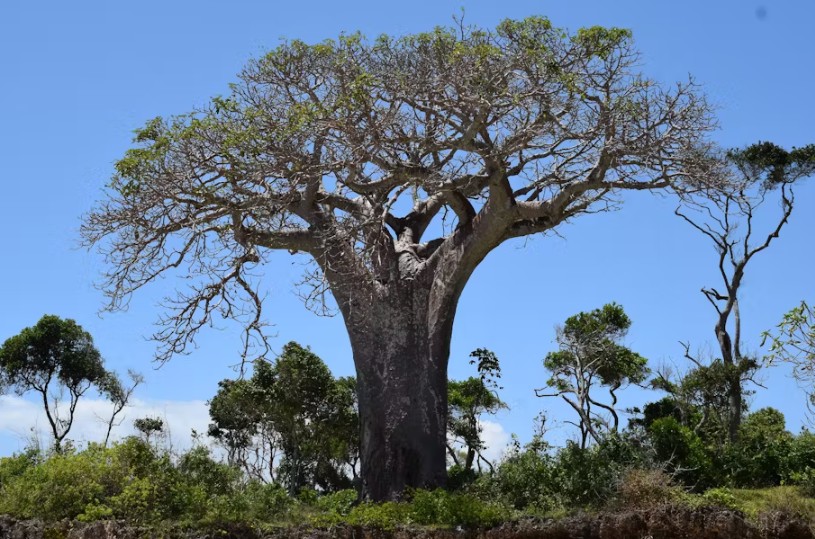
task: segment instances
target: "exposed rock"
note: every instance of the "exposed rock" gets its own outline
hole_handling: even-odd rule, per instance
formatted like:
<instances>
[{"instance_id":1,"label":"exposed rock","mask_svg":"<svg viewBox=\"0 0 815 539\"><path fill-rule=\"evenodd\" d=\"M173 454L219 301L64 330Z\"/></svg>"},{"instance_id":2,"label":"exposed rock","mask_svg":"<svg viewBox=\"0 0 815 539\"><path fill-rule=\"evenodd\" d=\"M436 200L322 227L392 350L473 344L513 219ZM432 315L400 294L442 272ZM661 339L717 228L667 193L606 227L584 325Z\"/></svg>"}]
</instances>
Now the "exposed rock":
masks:
<instances>
[{"instance_id":1,"label":"exposed rock","mask_svg":"<svg viewBox=\"0 0 815 539\"><path fill-rule=\"evenodd\" d=\"M0 539L141 539L145 538L178 539L680 539L815 539L809 524L801 518L778 512L762 515L756 523L750 523L740 512L724 509L665 506L648 510L576 515L560 519L521 519L487 530L446 530L419 528L403 528L391 530L352 526L341 526L325 529L306 527L293 527L262 533L248 526L232 525L210 530L187 530L179 527L155 529L130 526L117 521L103 521L87 524L66 521L47 525L40 521L22 521L0 516Z\"/></svg>"}]
</instances>

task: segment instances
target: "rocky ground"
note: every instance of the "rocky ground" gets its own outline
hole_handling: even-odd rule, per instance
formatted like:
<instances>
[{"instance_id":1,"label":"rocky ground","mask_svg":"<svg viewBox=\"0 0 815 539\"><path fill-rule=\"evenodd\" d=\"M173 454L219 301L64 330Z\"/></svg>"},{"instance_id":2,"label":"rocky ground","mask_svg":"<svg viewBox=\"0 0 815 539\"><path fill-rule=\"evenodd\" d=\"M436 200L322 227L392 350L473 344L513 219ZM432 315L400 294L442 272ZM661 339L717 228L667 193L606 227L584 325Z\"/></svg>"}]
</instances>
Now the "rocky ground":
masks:
<instances>
[{"instance_id":1,"label":"rocky ground","mask_svg":"<svg viewBox=\"0 0 815 539\"><path fill-rule=\"evenodd\" d=\"M179 539L405 539L409 538L430 539L672 539L677 538L700 539L815 539L808 523L799 518L779 513L768 514L751 523L742 514L730 510L709 508L697 509L669 506L645 511L634 511L575 516L555 520L547 519L526 519L509 523L487 530L441 530L414 528L387 530L346 526L324 529L303 527L285 528L262 532L248 527L236 526L205 530L188 530L173 527L151 528L140 528L113 521L103 521L87 524L66 521L49 525L39 521L20 521L7 517L0 517L0 539L137 539L146 538Z\"/></svg>"}]
</instances>

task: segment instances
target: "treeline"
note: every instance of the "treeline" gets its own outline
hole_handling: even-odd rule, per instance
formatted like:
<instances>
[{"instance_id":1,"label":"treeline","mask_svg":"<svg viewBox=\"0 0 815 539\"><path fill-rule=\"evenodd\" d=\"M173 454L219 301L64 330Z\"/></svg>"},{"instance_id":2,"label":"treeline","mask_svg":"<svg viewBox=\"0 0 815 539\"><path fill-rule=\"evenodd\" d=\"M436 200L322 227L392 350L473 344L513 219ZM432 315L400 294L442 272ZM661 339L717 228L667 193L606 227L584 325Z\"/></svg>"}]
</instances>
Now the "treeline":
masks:
<instances>
[{"instance_id":1,"label":"treeline","mask_svg":"<svg viewBox=\"0 0 815 539\"><path fill-rule=\"evenodd\" d=\"M655 503L735 503L731 489L785 486L806 497L815 496L815 435L806 430L795 435L786 430L784 417L777 409L748 412L751 376L763 363L756 359L742 356L737 365L719 359L704 362L686 354L691 367L686 373L649 369L648 361L623 343L632 322L621 306L614 303L569 317L556 332L557 349L547 353L542 363L551 375L537 396L564 399L573 412L577 436L563 447L555 447L547 439L545 415L538 416L533 438L525 445L515 439L498 463L483 456L482 419L509 406L501 398L500 361L491 350L477 349L471 354L474 376L448 382L448 489L405 492L399 503L372 505L360 502L360 432L354 377L335 378L321 358L306 347L291 341L273 361L257 360L246 378L222 380L209 403L211 423L206 436L197 436L193 449L178 454L162 443L163 423L159 418L138 418L133 422L139 435L110 444L110 428L125 406L141 378L132 373L129 388L106 369L90 335L73 321L47 316L0 346L3 387L22 393L33 392L41 399L54 434L49 448L32 447L24 452L0 459L0 512L23 518L96 520L114 518L143 524L172 520L191 524L224 523L339 522L391 525L402 522L481 526L520 514L550 514L584 508L647 506ZM93 388L113 403L106 438L79 450L67 437L78 401ZM812 356L804 337L812 334L811 312L805 303L787 315L769 338L774 360L790 359L791 350L807 349L810 356L796 355L799 370ZM634 385L653 389L661 393L640 409L623 410L617 406L621 392ZM732 381L738 381L741 411L733 434ZM62 392L70 396L67 407L60 407L53 395Z\"/></svg>"}]
</instances>

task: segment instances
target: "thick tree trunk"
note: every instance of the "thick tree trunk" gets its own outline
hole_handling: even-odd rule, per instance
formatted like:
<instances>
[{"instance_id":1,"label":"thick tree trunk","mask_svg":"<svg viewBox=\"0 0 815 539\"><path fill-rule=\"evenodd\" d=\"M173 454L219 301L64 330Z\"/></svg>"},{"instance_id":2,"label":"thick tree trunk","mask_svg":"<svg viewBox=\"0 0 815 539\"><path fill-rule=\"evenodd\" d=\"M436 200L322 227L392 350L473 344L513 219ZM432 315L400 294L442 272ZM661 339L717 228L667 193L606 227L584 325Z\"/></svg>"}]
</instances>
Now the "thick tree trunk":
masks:
<instances>
[{"instance_id":1,"label":"thick tree trunk","mask_svg":"<svg viewBox=\"0 0 815 539\"><path fill-rule=\"evenodd\" d=\"M361 473L364 498L377 501L397 499L407 487L426 488L442 486L446 483L447 365L453 320L451 311L444 317L431 303L429 286L409 281L381 289L367 304L341 306L350 338L358 377L357 386L361 427Z\"/></svg>"}]
</instances>

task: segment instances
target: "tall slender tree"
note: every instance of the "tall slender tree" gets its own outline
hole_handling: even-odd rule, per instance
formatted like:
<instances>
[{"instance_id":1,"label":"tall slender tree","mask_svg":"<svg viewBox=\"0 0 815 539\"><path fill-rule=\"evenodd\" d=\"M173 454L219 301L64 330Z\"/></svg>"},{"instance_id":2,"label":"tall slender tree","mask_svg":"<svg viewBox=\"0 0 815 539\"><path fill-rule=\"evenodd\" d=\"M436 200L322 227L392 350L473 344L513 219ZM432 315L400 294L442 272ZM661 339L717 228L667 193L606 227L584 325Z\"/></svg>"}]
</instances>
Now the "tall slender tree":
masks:
<instances>
[{"instance_id":1,"label":"tall slender tree","mask_svg":"<svg viewBox=\"0 0 815 539\"><path fill-rule=\"evenodd\" d=\"M135 145L118 163L105 200L86 217L82 232L88 245L99 245L111 267L105 280L112 310L123 306L133 292L173 270L191 273L190 286L171 301L158 334L160 361L183 352L215 315L241 320L246 331L245 354L251 342L263 342L262 297L257 271L275 249L305 256L312 262L301 291L307 305L321 312L336 307L344 319L354 356L361 423L362 474L365 497L379 500L398 497L405 487L433 487L446 482L447 359L458 300L474 270L494 248L511 239L546 232L579 215L610 209L624 190L684 189L696 183L708 166L706 134L713 126L709 107L692 80L668 88L642 75L629 30L595 27L568 33L541 16L504 21L494 31L462 26L395 38L384 35L370 42L356 33L313 45L291 40L248 64L228 94L189 114L152 120L136 133Z\"/></svg>"},{"instance_id":2,"label":"tall slender tree","mask_svg":"<svg viewBox=\"0 0 815 539\"><path fill-rule=\"evenodd\" d=\"M687 204L676 209L676 214L709 239L716 249L718 273L721 277L721 288L705 287L701 291L716 311L715 334L727 378L723 391L729 402L727 422L728 436L731 441L736 440L743 414L744 386L759 366L755 358L744 355L742 351L741 313L739 307L739 298L747 266L755 256L768 248L788 222L794 208L794 182L815 173L815 145L786 150L770 142L760 142L744 148L727 152L726 159L730 166L724 171L727 181L714 184L696 197L686 198ZM777 201L780 211L768 230L759 233L757 216L769 200Z\"/></svg>"}]
</instances>

